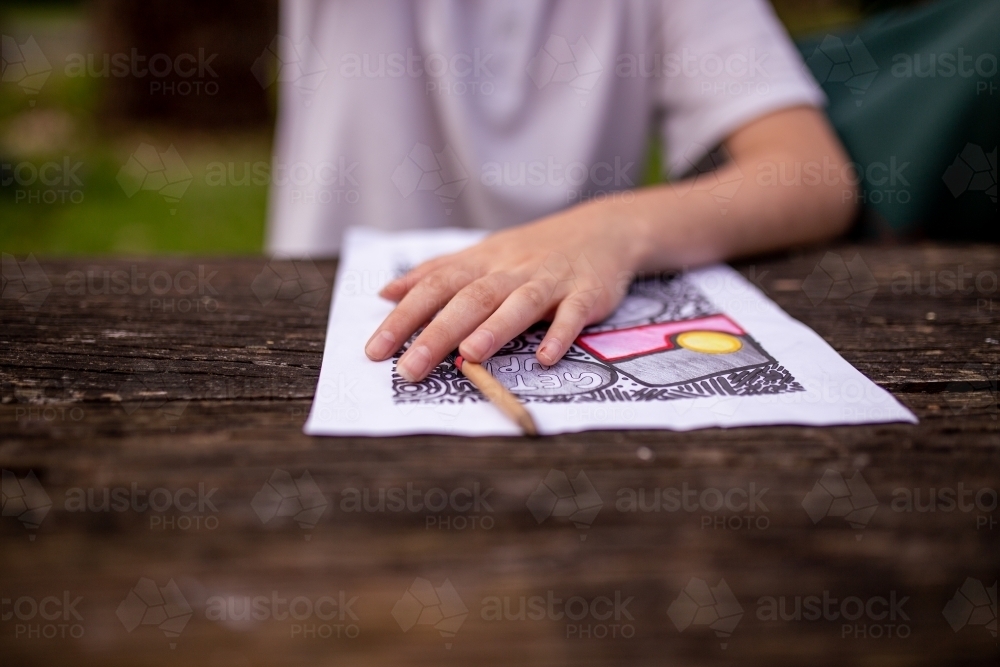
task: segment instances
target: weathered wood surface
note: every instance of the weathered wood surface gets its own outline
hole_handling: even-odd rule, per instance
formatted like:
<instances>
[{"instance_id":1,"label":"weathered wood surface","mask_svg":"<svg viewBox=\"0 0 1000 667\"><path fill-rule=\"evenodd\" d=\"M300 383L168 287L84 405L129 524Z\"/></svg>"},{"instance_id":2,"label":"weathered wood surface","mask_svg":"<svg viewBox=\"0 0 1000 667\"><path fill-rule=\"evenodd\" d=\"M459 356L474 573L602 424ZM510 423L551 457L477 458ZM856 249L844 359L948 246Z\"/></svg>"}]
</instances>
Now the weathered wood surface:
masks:
<instances>
[{"instance_id":1,"label":"weathered wood surface","mask_svg":"<svg viewBox=\"0 0 1000 667\"><path fill-rule=\"evenodd\" d=\"M825 253L815 250L738 266L788 312L816 330L853 365L893 393L920 417L921 424L814 429L791 427L672 432L599 432L537 439L420 437L378 439L305 437L301 431L318 375L335 262L316 263L328 287L315 308L259 297L251 285L267 264L265 259L41 260L51 290L34 313L14 298L0 299L0 465L20 482L33 470L53 505L36 530L11 515L0 519L0 648L4 665L524 664L995 664L998 642L981 623L953 630L942 611L968 577L993 586L1000 568L996 491L1000 485L1000 432L997 395L1000 248L925 246L894 248L842 246L833 251L847 262L859 254L879 285L871 301L853 310L842 300L801 289ZM212 597L272 596L357 599L344 619L211 620ZM115 611L141 577L178 584L193 613L179 637L169 638L153 624L127 630ZM537 523L526 503L550 470L587 475L604 504L588 528L554 516ZM418 576L439 587L448 579L470 612L455 636L446 638L428 624L403 630L391 610ZM828 468L850 478L858 470L879 504L863 530L833 515L812 523L801 502ZM288 516L263 521L250 503L276 470L310 475L329 505L313 527L302 528ZM837 600L895 595L906 617L857 619L767 620L767 598L785 596L785 603L826 592ZM205 507L136 511L70 511L78 489L184 489L218 489ZM520 597L632 599L621 618L488 620L493 597L506 597L516 613ZM748 490L752 483L766 508L625 512L619 503L633 489L650 503L655 489ZM730 637L718 637L702 620L678 630L684 604L668 610L694 578L727 584L744 612ZM376 499L380 489L474 489L477 484L487 500L478 509L347 511L355 489ZM924 506L932 489L971 490L963 510L906 511L898 499L917 494ZM130 276L164 271L172 286L161 296L102 280L119 270ZM34 600L75 597L80 618L29 618ZM90 270L96 281L80 288L79 277Z\"/></svg>"}]
</instances>

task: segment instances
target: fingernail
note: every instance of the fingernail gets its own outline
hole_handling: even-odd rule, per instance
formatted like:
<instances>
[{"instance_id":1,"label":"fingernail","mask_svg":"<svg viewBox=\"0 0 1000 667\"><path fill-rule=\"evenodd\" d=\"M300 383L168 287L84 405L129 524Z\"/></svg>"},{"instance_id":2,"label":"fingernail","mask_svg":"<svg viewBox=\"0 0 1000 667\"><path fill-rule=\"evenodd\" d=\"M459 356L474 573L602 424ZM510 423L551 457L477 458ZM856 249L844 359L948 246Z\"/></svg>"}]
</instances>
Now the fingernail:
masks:
<instances>
[{"instance_id":1,"label":"fingernail","mask_svg":"<svg viewBox=\"0 0 1000 667\"><path fill-rule=\"evenodd\" d=\"M366 346L365 350L366 354L370 359L378 361L382 360L388 356L393 349L396 339L392 333L386 330L383 330L372 337Z\"/></svg>"},{"instance_id":2,"label":"fingernail","mask_svg":"<svg viewBox=\"0 0 1000 667\"><path fill-rule=\"evenodd\" d=\"M550 338L544 342L538 353L540 360L547 365L550 365L555 362L562 349L562 344L558 339Z\"/></svg>"},{"instance_id":3,"label":"fingernail","mask_svg":"<svg viewBox=\"0 0 1000 667\"><path fill-rule=\"evenodd\" d=\"M462 346L474 360L481 361L485 359L492 349L495 341L494 335L489 331L484 329L480 329L471 334L464 342Z\"/></svg>"},{"instance_id":4,"label":"fingernail","mask_svg":"<svg viewBox=\"0 0 1000 667\"><path fill-rule=\"evenodd\" d=\"M431 363L431 356L429 350L426 346L421 345L407 351L401 358L396 369L404 379L410 382L415 382L424 377L430 369Z\"/></svg>"}]
</instances>

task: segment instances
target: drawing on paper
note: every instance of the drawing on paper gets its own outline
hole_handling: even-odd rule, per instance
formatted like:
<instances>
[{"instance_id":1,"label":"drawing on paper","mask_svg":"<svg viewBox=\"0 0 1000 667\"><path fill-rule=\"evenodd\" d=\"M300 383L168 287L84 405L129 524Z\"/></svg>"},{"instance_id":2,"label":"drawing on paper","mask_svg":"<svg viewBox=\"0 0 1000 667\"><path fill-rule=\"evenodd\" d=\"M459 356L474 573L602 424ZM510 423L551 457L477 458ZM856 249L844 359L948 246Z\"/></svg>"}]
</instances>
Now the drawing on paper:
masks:
<instances>
[{"instance_id":1,"label":"drawing on paper","mask_svg":"<svg viewBox=\"0 0 1000 667\"><path fill-rule=\"evenodd\" d=\"M527 402L563 403L572 402L658 401L713 396L743 396L804 391L800 383L734 320L720 311L680 274L636 281L618 309L607 320L583 330L563 359L550 367L540 364L534 355L547 327L539 324L506 345L483 366L506 387ZM430 404L476 402L487 400L454 366L452 356L436 368L420 383L405 382L393 369L393 400L397 403L421 403Z\"/></svg>"}]
</instances>

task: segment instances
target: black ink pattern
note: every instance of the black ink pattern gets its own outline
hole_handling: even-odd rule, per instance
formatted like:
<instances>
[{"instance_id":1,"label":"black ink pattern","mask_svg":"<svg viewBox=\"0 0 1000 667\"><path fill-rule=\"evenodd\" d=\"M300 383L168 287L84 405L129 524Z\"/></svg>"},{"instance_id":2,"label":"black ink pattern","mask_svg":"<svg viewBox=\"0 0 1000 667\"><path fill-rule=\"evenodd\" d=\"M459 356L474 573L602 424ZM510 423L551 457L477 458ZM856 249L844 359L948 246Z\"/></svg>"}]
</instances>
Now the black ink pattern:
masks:
<instances>
[{"instance_id":1,"label":"black ink pattern","mask_svg":"<svg viewBox=\"0 0 1000 667\"><path fill-rule=\"evenodd\" d=\"M604 361L577 344L572 345L562 360L552 367L542 366L533 356L548 327L540 323L507 344L485 364L487 369L511 391L527 402L552 403L635 402L672 400L713 396L747 396L805 391L800 383L749 335L733 329L739 336L732 354L704 354L667 343L665 349L642 353L620 360ZM667 276L636 281L618 310L606 320L585 330L585 334L637 328L648 331L648 325L695 320L721 314L692 284L680 276ZM418 383L407 382L393 370L394 402L444 404L480 402L487 400L455 367L452 355L433 370L426 379ZM404 351L405 347L394 357L394 364Z\"/></svg>"}]
</instances>

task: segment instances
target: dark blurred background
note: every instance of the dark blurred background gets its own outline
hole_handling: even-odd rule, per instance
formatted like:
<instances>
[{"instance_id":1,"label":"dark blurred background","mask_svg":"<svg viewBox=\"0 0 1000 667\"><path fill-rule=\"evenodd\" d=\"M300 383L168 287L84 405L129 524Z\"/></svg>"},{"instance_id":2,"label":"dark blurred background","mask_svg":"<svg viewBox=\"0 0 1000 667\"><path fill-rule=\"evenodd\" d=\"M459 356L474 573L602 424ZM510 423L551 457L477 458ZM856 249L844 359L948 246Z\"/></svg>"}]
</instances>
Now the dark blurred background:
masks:
<instances>
[{"instance_id":1,"label":"dark blurred background","mask_svg":"<svg viewBox=\"0 0 1000 667\"><path fill-rule=\"evenodd\" d=\"M254 66L277 34L277 0L143 0L42 1L20 2L5 0L0 7L0 30L3 36L4 72L0 92L0 162L5 164L0 189L0 249L9 253L259 253L263 243L267 185L246 176L269 159L277 91ZM866 14L891 5L916 3L855 0L772 0L779 15L794 37L830 30L856 22Z\"/></svg>"}]
</instances>

